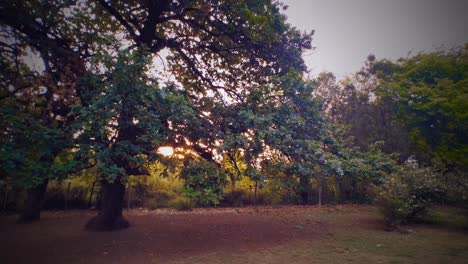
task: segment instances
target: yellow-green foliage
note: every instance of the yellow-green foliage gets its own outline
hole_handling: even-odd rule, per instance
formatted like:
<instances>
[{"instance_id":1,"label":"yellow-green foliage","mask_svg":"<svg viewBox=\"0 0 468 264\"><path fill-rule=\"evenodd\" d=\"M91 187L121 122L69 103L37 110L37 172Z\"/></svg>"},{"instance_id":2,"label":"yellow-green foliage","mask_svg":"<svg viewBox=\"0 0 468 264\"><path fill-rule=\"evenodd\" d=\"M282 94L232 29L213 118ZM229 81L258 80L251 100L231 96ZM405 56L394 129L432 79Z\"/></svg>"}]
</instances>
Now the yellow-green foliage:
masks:
<instances>
[{"instance_id":1,"label":"yellow-green foliage","mask_svg":"<svg viewBox=\"0 0 468 264\"><path fill-rule=\"evenodd\" d=\"M88 171L79 176L72 176L65 180L54 180L49 182L44 203L44 209L64 209L65 207L72 208L87 208L89 201L91 206L95 205L99 190L99 183L95 184L91 201L89 199L93 184L96 180L96 177L91 174L93 173Z\"/></svg>"},{"instance_id":2,"label":"yellow-green foliage","mask_svg":"<svg viewBox=\"0 0 468 264\"><path fill-rule=\"evenodd\" d=\"M179 170L175 167L172 171L162 163L156 162L150 166L150 175L144 176L130 176L128 180L128 184L131 194L131 206L135 205L145 207L152 209L168 207L172 207L173 201L180 199L183 195L183 180L179 178Z\"/></svg>"},{"instance_id":3,"label":"yellow-green foliage","mask_svg":"<svg viewBox=\"0 0 468 264\"><path fill-rule=\"evenodd\" d=\"M174 199L170 201L169 200L168 207L174 208L180 211L188 211L192 210L195 205L194 202L187 198L183 197L178 197Z\"/></svg>"}]
</instances>

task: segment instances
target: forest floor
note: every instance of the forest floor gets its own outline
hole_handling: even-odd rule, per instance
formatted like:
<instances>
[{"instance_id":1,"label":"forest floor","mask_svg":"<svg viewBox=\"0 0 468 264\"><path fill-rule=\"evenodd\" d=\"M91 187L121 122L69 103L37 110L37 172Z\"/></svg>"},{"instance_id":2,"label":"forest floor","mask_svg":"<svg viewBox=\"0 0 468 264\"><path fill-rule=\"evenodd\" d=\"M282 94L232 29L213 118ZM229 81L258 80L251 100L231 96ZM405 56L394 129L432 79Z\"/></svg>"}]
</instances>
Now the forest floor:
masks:
<instances>
[{"instance_id":1,"label":"forest floor","mask_svg":"<svg viewBox=\"0 0 468 264\"><path fill-rule=\"evenodd\" d=\"M407 226L399 231L387 232L376 209L369 206L295 206L200 209L184 212L167 209L160 209L153 211L138 209L126 211L124 215L133 224L129 229L111 232L86 232L82 226L97 212L88 211L44 212L38 223L15 225L15 216L0 216L0 263L37 263L170 263L174 264L197 263L254 263L258 264L277 263L468 263L468 232L456 226L444 224L443 218L435 218L439 224L426 224Z\"/></svg>"}]
</instances>

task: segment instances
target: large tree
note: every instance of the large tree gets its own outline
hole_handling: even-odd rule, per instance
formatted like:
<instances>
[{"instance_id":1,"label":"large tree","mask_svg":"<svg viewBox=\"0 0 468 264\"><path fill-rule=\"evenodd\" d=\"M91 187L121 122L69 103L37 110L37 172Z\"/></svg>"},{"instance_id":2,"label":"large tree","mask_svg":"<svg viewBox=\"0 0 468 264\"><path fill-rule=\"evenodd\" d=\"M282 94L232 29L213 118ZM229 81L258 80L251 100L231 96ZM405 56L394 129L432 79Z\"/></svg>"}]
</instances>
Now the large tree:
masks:
<instances>
[{"instance_id":1,"label":"large tree","mask_svg":"<svg viewBox=\"0 0 468 264\"><path fill-rule=\"evenodd\" d=\"M80 135L78 145L74 148L82 148L79 159L100 166L104 191L110 186L97 219L100 224L88 226L98 229L111 229L128 226L121 218L121 199L124 189L122 183L127 175L135 173L135 167L142 167L143 160L152 157L139 148L149 148L157 146L144 141L134 142L141 133L132 131L143 124L137 116L142 99L150 88L140 82L148 74L142 70L155 58L163 57L164 64L175 82L172 91L175 107L183 106L189 112L175 111L171 118L159 116L156 120L169 131L166 141L176 145L185 145L200 153L202 157L213 160L216 141L224 135L217 133L226 123L213 122L219 108L245 104L254 87L269 88L274 76L281 76L293 69L303 71L305 67L301 57L302 51L311 47L311 34L304 34L287 24L285 16L280 13L281 5L268 0L246 1L119 1L92 0L88 1L6 1L0 6L1 20L4 31L13 32L14 38L7 38L4 46L10 47L14 41L19 40L29 49L38 52L46 67L52 73L68 72L70 88L57 78L52 81L64 94L71 94L78 99L73 109L84 109L80 111L71 111L71 107L66 107L67 125L79 120L71 129L73 135ZM136 71L140 76L130 74L124 79L119 67L123 67L118 54L127 54L138 61L129 61L131 65L145 63ZM119 93L117 87L125 87L124 92L136 98L110 98ZM106 100L110 100L109 111L104 115L96 109ZM109 141L107 132L117 132L118 136ZM144 110L148 113L152 110L145 102ZM65 96L58 101L70 103ZM91 144L99 134L102 139ZM95 127L90 130L86 125L91 127L100 124L101 128ZM153 82L152 87L158 92L157 85ZM87 133L95 128L97 134ZM154 137L165 138L163 133ZM12 14L20 14L18 20ZM138 149L129 150L130 145ZM165 107L156 108L156 112Z\"/></svg>"},{"instance_id":2,"label":"large tree","mask_svg":"<svg viewBox=\"0 0 468 264\"><path fill-rule=\"evenodd\" d=\"M305 69L301 56L302 51L310 47L310 35L304 35L285 23L285 17L281 15L279 5L270 1L159 1L137 2L117 1L111 2L97 1L103 12L119 25L122 33L128 42L122 47L130 51L143 50L150 56L161 55L167 52L167 60L168 68L180 87L179 92L190 106L187 108L196 113L191 121L181 118L162 120L170 130L177 130L178 134L172 132L169 141L175 145L186 145L198 152L203 158L214 160L216 143L222 139L229 123L221 122L216 119L225 107L233 107L244 104L251 90L258 86L267 87L275 75L285 75L292 68L301 71Z\"/></svg>"},{"instance_id":3,"label":"large tree","mask_svg":"<svg viewBox=\"0 0 468 264\"><path fill-rule=\"evenodd\" d=\"M41 200L46 189L48 180L66 177L70 166L65 166L63 157L59 163L60 156L71 150L74 130L71 125L75 119L70 110L81 103L80 95L76 88L77 81L85 74L87 59L99 50L105 45L101 38L113 38L98 27L103 24L99 17L87 18L82 15L90 10L85 4L77 4L73 1L3 1L0 5L0 51L2 75L0 93L2 122L1 126L2 134L2 174L13 178L16 183L26 188L28 195L20 221L27 221L39 219Z\"/></svg>"}]
</instances>

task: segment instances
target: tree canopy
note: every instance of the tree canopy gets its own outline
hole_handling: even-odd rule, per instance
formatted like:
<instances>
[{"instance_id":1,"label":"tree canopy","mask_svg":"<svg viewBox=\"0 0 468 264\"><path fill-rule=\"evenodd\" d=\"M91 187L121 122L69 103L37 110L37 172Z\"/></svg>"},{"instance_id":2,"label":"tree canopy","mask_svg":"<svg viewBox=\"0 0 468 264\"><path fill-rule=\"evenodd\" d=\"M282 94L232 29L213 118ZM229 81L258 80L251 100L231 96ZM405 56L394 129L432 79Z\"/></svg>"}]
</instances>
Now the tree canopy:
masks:
<instances>
[{"instance_id":1,"label":"tree canopy","mask_svg":"<svg viewBox=\"0 0 468 264\"><path fill-rule=\"evenodd\" d=\"M468 161L467 157L468 145L466 135L468 121L467 111L468 107L467 74L468 65L467 46L447 51L442 51L425 54L419 54L413 57L402 59L395 63L384 60L376 63L373 67L381 82L378 89L378 95L384 100L388 100L391 104L398 120L407 127L410 141L416 149L418 158L423 162L436 165L448 169L462 166L466 168Z\"/></svg>"}]
</instances>

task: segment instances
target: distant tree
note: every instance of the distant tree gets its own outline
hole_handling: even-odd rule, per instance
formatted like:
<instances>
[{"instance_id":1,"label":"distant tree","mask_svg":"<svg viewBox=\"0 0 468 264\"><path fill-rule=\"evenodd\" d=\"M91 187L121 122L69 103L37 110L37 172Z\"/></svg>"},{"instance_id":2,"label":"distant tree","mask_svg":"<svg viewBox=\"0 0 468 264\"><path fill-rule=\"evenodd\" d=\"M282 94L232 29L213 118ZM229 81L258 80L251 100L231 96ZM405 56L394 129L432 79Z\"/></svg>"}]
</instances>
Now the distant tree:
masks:
<instances>
[{"instance_id":1,"label":"distant tree","mask_svg":"<svg viewBox=\"0 0 468 264\"><path fill-rule=\"evenodd\" d=\"M381 180L393 170L382 171L379 166L392 163L383 153L378 152L374 143L379 142L378 147L387 154L395 153L399 155L399 161L402 162L414 155L421 165L432 166L449 173L444 174L448 187L457 182L462 186L464 172L467 166L466 117L466 46L450 50L419 54L393 62L388 60L377 60L371 54L362 70L340 82L330 73L324 73L317 78L318 88L314 93L322 104L322 108L334 123L345 127L343 136L352 138L354 144L361 148L361 152L351 151L354 158L342 161L345 175L356 175L351 182L354 186L359 183L376 183L375 180ZM463 200L460 195L454 200ZM452 189L459 189L453 185Z\"/></svg>"},{"instance_id":2,"label":"distant tree","mask_svg":"<svg viewBox=\"0 0 468 264\"><path fill-rule=\"evenodd\" d=\"M336 143L333 133L333 128L321 110L319 103L313 95L316 85L312 82L304 81L297 71L289 74L281 78L279 83L281 96L271 112L270 122L264 131L265 144L269 147L269 152L273 154L274 158L266 157L263 162L264 166L273 166L272 162L280 162L284 164L278 167L284 169L284 174L293 176L298 180L298 184L295 188L300 203L306 204L310 203L311 179L315 177L321 184L326 177L335 174L341 174L340 162L337 158ZM319 183L319 189L323 186Z\"/></svg>"},{"instance_id":3,"label":"distant tree","mask_svg":"<svg viewBox=\"0 0 468 264\"><path fill-rule=\"evenodd\" d=\"M406 130L396 119L396 114L390 101L386 98L381 97L378 91L380 80L375 71L374 66L376 63L375 57L370 55L364 67L358 72L345 78L344 80L338 82L332 73L323 73L315 80L318 84L318 88L314 93L323 106L324 111L336 125L343 126L346 132L345 134L353 139L353 143L365 151L376 142L382 141L381 148L387 153L399 153L402 161L410 155L409 150Z\"/></svg>"},{"instance_id":4,"label":"distant tree","mask_svg":"<svg viewBox=\"0 0 468 264\"><path fill-rule=\"evenodd\" d=\"M385 60L377 62L373 67L380 81L377 96L390 103L395 114L395 119L405 126L408 132L408 137L418 160L427 165L434 165L446 170L460 169L465 170L468 165L468 143L466 135L468 128L468 77L468 46L446 51L439 51L431 53L422 53L412 57L401 59L395 63Z\"/></svg>"}]
</instances>

